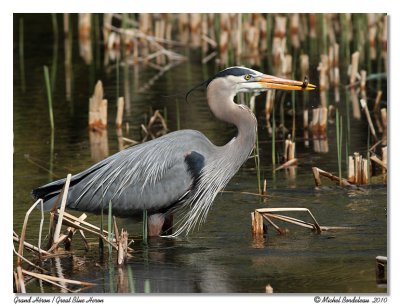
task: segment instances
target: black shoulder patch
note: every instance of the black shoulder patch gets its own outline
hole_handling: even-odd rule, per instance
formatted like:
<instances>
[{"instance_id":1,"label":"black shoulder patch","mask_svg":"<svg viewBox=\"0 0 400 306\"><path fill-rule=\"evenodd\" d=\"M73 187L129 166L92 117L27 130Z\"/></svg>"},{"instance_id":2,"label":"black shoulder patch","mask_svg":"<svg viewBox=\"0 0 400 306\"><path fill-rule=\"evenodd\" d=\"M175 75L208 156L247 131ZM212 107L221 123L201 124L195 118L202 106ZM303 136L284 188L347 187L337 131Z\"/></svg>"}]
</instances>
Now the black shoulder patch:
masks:
<instances>
[{"instance_id":1,"label":"black shoulder patch","mask_svg":"<svg viewBox=\"0 0 400 306\"><path fill-rule=\"evenodd\" d=\"M191 151L186 154L184 159L186 164L187 164L189 173L190 173L194 180L197 180L200 176L202 168L203 170L205 160L204 156L199 153L195 151Z\"/></svg>"}]
</instances>

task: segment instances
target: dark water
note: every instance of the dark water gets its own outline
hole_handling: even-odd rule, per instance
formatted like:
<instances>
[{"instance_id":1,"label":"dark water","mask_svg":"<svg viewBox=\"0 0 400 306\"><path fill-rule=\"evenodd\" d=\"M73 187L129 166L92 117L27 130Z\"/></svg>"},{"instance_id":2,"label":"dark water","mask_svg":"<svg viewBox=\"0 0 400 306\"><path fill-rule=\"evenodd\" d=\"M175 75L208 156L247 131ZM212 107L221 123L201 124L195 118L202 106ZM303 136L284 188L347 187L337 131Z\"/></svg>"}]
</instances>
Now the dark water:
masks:
<instances>
[{"instance_id":1,"label":"dark water","mask_svg":"<svg viewBox=\"0 0 400 306\"><path fill-rule=\"evenodd\" d=\"M338 187L327 181L321 189L315 190L311 167L316 166L337 174L336 136L334 123L328 126L328 153L315 152L312 139L308 148L302 140L297 141L296 150L299 161L294 178L287 169L273 173L271 163L271 140L266 131L263 110L265 96L260 96L256 109L256 115L259 120L260 153L262 176L266 178L269 197L264 204L258 197L237 193L242 191L257 192L257 177L253 158L248 160L225 189L236 193L222 193L216 200L205 224L189 236L175 239L161 238L150 239L148 247L144 247L140 241L141 225L126 219L118 219L120 227L127 228L129 233L138 237L132 246L135 250L134 255L125 266L119 268L114 261L109 261L107 251L103 259L99 256L96 239L90 236L91 250L86 253L78 236L73 240L73 247L79 250L74 255L49 259L43 265L55 275L99 284L84 292L161 292L252 293L265 292L265 285L270 284L276 293L315 293L320 292L343 293L385 293L386 287L377 285L375 277L375 256L387 254L387 187L381 183L350 190ZM217 145L224 144L235 135L235 128L214 119L207 108L204 91L196 92L187 104L181 96L166 97L186 90L216 72L218 67L201 65L199 60L187 61L170 70L145 89L148 82L156 73L152 68L141 66L120 68L120 83L117 89L115 66L103 67L103 51L89 66L80 58L76 34L76 22L73 26L71 99L67 98L65 82L64 43L60 30L58 41L54 42L50 15L24 15L24 57L25 91L23 90L18 49L18 16L14 17L14 164L14 230L19 234L25 213L33 203L29 193L33 188L71 173L80 172L94 163L87 126L88 100L98 79L102 79L109 104L109 126L107 135L109 155L118 152L118 140L114 125L117 91L129 99L123 120L129 123L130 131L122 130L125 137L141 140L140 127L153 109L166 110L168 126L171 131L176 130L179 115L181 128L199 129ZM264 238L254 239L251 233L250 212L265 206L272 207L308 207L322 226L346 226L352 229L323 232L319 235L290 225L288 235L278 235L271 230ZM48 65L55 75L53 96L55 125L54 141L51 134L42 65ZM367 152L367 125L363 116L361 121L352 120L350 152ZM27 239L36 243L40 213L36 210L31 217ZM60 292L55 288L32 280L27 286L28 292ZM316 65L320 59L316 58L312 60L310 80L317 79ZM309 93L309 105L318 105L319 93ZM98 216L90 215L88 221L99 224ZM290 106L292 94L283 97ZM282 142L278 142L277 150L282 152ZM176 106L178 102L180 111L178 115ZM347 93L342 89L343 100ZM294 97L301 101L300 94ZM188 49L181 52L189 54Z\"/></svg>"}]
</instances>

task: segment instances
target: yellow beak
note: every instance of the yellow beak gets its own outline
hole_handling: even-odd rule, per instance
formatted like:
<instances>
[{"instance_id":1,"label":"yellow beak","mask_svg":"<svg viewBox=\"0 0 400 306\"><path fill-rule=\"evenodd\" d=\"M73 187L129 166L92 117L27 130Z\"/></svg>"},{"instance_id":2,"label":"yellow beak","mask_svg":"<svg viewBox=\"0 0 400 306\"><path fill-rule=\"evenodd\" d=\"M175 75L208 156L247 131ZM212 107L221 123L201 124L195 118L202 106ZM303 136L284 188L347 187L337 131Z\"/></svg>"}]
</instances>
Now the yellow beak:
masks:
<instances>
[{"instance_id":1,"label":"yellow beak","mask_svg":"<svg viewBox=\"0 0 400 306\"><path fill-rule=\"evenodd\" d=\"M286 79L264 74L264 75L257 77L256 82L258 82L262 87L270 89L293 90L312 90L316 89L316 86L312 84L308 83L308 80L306 76L304 80L305 81L299 81Z\"/></svg>"}]
</instances>

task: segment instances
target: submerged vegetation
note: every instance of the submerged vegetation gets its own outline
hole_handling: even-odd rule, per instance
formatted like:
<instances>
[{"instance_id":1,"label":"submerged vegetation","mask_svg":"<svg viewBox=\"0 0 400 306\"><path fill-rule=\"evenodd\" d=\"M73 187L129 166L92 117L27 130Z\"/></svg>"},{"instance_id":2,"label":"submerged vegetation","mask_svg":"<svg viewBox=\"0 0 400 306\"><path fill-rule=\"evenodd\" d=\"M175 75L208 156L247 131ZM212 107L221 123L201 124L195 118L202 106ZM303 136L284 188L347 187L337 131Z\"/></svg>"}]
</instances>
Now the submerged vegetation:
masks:
<instances>
[{"instance_id":1,"label":"submerged vegetation","mask_svg":"<svg viewBox=\"0 0 400 306\"><path fill-rule=\"evenodd\" d=\"M336 141L336 169L324 169L314 161L309 170L317 189L322 187L321 175L342 188L356 189L367 184L387 184L387 101L386 88L387 66L387 16L383 14L197 14L50 14L54 40L54 52L51 66L43 66L46 94L51 132L49 165L39 165L50 173L49 180L53 179L54 141L57 136L57 118L52 114L56 101L53 96L57 75L58 46L60 37L58 31L62 24L64 35L65 100L72 101L74 85L72 41L76 38L79 44L79 56L90 69L90 92L94 92L81 103L89 104L88 115L89 142L92 160L98 162L109 155L110 108L115 105L116 113L115 126L119 150L166 134L185 125L183 107L176 95L169 98L174 102L172 108L149 109L142 116L142 121L136 128L128 119L135 107L132 91L142 94L151 92L158 80L185 61L196 61L215 70L237 65L245 65L281 77L303 80L317 85L319 90L312 99L310 93L288 94L271 90L266 95L250 96L240 93L236 98L238 103L247 104L256 114L259 121L259 128L253 156L254 173L257 183L252 190L242 192L258 196L260 205L268 206L267 180L276 186L276 174L283 170L290 181L296 180L297 167L311 163L298 153L300 146L308 149L312 140L314 153L323 157L329 154L328 133L334 133ZM77 233L83 239L86 251L95 243L102 255L106 243L109 256L108 265L122 265L135 253L131 247L133 240L123 228L119 231L116 218L112 216L112 202L107 203L107 216L102 213L99 227L86 221L86 214L76 217L64 211L68 188L68 177L65 189L60 198L61 208L51 210L47 247L42 245L42 234L44 213L41 209L41 220L37 246L25 239L29 216L34 208L43 204L41 200L33 204L26 214L20 235L14 230L13 240L19 246L15 253L14 287L16 292L27 292L25 283L38 279L57 287L64 292L77 292L88 288L95 283L54 276L41 265L46 259L72 254L72 237ZM252 214L254 236L265 234L263 219L281 234L288 233L274 222L278 220L302 226L318 232L340 228L320 226L308 208L270 207L256 209ZM18 16L19 76L21 91L26 91L25 66L27 54L24 33L27 27L23 16ZM367 140L361 152L351 152L352 129L356 121L363 124ZM97 80L94 71L101 69L116 74L116 93L106 96L102 80ZM312 223L275 213L277 212L307 211L313 219ZM147 213L144 209L142 233L138 240L145 249L148 244ZM137 77L139 70L151 69L151 77L145 82L132 81L130 68ZM132 269L128 267L128 286L134 292ZM261 151L270 150L271 160L261 160ZM255 102L265 99L261 114ZM98 243L88 242L86 233L98 239ZM132 137L131 129L140 130L140 136ZM146 282L144 291L151 291ZM31 157L27 157L32 163L37 164ZM110 267L110 280L114 272ZM28 257L23 250L31 251Z\"/></svg>"}]
</instances>

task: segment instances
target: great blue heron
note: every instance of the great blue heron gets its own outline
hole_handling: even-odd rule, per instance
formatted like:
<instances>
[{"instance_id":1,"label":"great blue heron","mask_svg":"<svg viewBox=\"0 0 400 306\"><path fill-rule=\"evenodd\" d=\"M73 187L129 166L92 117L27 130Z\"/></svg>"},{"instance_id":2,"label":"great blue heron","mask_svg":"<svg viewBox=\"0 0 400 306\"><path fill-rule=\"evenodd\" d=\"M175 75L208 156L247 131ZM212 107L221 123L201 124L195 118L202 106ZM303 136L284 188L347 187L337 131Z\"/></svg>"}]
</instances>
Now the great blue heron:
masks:
<instances>
[{"instance_id":1,"label":"great blue heron","mask_svg":"<svg viewBox=\"0 0 400 306\"><path fill-rule=\"evenodd\" d=\"M112 214L122 217L141 216L145 209L148 214L149 235L160 235L164 223L167 218L182 208L186 208L181 215L174 235L187 234L195 225L204 221L216 195L223 189L251 154L255 144L257 128L257 121L253 113L247 106L234 103L233 98L239 92L264 91L270 89L297 90L312 90L317 88L306 80L304 82L284 79L268 75L243 67L231 67L221 71L203 83L207 88L208 105L215 117L236 126L238 131L237 136L223 146L216 146L199 131L191 130L179 130L153 140L123 150L95 164L82 172L72 176L66 207L77 210L98 213L103 209L106 214L110 200L112 204ZM61 179L33 190L32 194L35 199L42 198L46 209L52 208L58 195L66 180Z\"/></svg>"}]
</instances>

